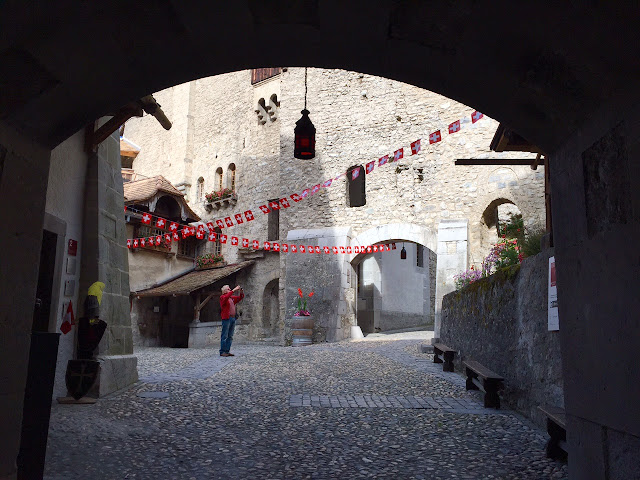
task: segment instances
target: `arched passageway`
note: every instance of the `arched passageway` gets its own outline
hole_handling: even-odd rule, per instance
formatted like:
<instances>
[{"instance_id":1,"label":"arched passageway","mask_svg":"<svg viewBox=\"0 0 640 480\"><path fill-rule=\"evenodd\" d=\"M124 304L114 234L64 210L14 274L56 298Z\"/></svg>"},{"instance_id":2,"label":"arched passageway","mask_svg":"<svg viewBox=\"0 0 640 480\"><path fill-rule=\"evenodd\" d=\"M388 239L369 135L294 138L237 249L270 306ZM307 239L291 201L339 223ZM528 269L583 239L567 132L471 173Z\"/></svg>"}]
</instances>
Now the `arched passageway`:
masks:
<instances>
[{"instance_id":1,"label":"arched passageway","mask_svg":"<svg viewBox=\"0 0 640 480\"><path fill-rule=\"evenodd\" d=\"M276 327L280 317L279 281L279 279L273 279L265 287L262 300L262 327L267 334L272 334L275 327Z\"/></svg>"},{"instance_id":2,"label":"arched passageway","mask_svg":"<svg viewBox=\"0 0 640 480\"><path fill-rule=\"evenodd\" d=\"M357 324L365 334L412 328L429 328L433 326L435 314L436 258L435 252L418 243L390 240L384 243L394 243L396 250L390 254L379 252L358 255L352 262L357 278L356 298Z\"/></svg>"},{"instance_id":3,"label":"arched passageway","mask_svg":"<svg viewBox=\"0 0 640 480\"><path fill-rule=\"evenodd\" d=\"M572 453L571 478L627 476L638 462L627 445L640 442L640 421L636 415L638 366L638 314L636 240L640 233L640 183L637 108L640 103L640 84L635 66L640 55L640 43L636 41L640 13L633 2L606 2L584 6L571 3L556 5L553 13L533 3L502 5L399 2L369 2L366 8L351 2L284 1L271 4L250 0L207 5L185 2L136 2L127 6L126 19L119 4L103 2L31 4L22 2L0 3L0 196L18 206L1 213L3 251L12 253L2 261L0 377L5 379L0 395L5 405L2 416L9 440L0 457L0 479L13 478L37 273L31 266L37 264L41 241L50 149L90 122L150 92L203 76L263 65L306 65L347 68L403 81L443 93L503 121L550 156L560 312L566 399ZM583 352L600 352L594 363ZM136 71L122 81L123 67Z\"/></svg>"}]
</instances>

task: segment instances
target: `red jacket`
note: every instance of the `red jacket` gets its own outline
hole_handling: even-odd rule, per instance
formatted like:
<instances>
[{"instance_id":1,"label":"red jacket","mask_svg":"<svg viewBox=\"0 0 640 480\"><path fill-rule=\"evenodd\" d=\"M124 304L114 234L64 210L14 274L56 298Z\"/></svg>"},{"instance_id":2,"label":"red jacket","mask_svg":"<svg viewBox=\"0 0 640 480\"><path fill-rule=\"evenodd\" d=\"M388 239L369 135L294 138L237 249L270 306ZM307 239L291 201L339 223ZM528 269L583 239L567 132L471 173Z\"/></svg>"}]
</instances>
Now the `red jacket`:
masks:
<instances>
[{"instance_id":1,"label":"red jacket","mask_svg":"<svg viewBox=\"0 0 640 480\"><path fill-rule=\"evenodd\" d=\"M235 304L241 301L244 297L244 293L241 291L240 295L234 296L233 291L229 291L229 292L220 296L221 315L221 319L225 320L229 319L230 315L229 310L229 304L228 299L231 298Z\"/></svg>"}]
</instances>

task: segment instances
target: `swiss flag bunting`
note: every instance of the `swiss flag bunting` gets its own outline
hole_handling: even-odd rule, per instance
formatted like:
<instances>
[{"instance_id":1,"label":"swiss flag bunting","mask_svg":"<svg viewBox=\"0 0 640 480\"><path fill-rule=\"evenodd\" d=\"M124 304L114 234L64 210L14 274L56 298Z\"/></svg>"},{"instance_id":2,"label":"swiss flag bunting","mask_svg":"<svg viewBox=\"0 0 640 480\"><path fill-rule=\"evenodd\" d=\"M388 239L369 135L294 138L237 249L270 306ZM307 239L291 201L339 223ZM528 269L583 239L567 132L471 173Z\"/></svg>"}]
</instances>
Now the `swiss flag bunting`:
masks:
<instances>
[{"instance_id":1,"label":"swiss flag bunting","mask_svg":"<svg viewBox=\"0 0 640 480\"><path fill-rule=\"evenodd\" d=\"M351 246L347 246L346 249L346 253L348 254L352 254L352 248Z\"/></svg>"},{"instance_id":2,"label":"swiss flag bunting","mask_svg":"<svg viewBox=\"0 0 640 480\"><path fill-rule=\"evenodd\" d=\"M203 233L204 233L205 229L203 224L199 224L197 227L197 231Z\"/></svg>"},{"instance_id":3,"label":"swiss flag bunting","mask_svg":"<svg viewBox=\"0 0 640 480\"><path fill-rule=\"evenodd\" d=\"M177 232L173 232L173 240L175 241L179 241L179 234Z\"/></svg>"},{"instance_id":4,"label":"swiss flag bunting","mask_svg":"<svg viewBox=\"0 0 640 480\"><path fill-rule=\"evenodd\" d=\"M136 248L138 247L139 243L138 239L134 239L133 243L133 247Z\"/></svg>"},{"instance_id":5,"label":"swiss flag bunting","mask_svg":"<svg viewBox=\"0 0 640 480\"><path fill-rule=\"evenodd\" d=\"M432 144L436 143L441 141L441 134L440 130L437 130L429 135L429 143Z\"/></svg>"},{"instance_id":6,"label":"swiss flag bunting","mask_svg":"<svg viewBox=\"0 0 640 480\"><path fill-rule=\"evenodd\" d=\"M132 247L132 243L131 239L128 239L127 242L127 247L130 248Z\"/></svg>"},{"instance_id":7,"label":"swiss flag bunting","mask_svg":"<svg viewBox=\"0 0 640 480\"><path fill-rule=\"evenodd\" d=\"M243 223L243 219L242 214L238 213L239 214L235 214L236 225L237 224L241 224Z\"/></svg>"},{"instance_id":8,"label":"swiss flag bunting","mask_svg":"<svg viewBox=\"0 0 640 480\"><path fill-rule=\"evenodd\" d=\"M316 184L318 185L314 185L311 189L310 194L315 194L319 189L320 191L321 186L320 184Z\"/></svg>"},{"instance_id":9,"label":"swiss flag bunting","mask_svg":"<svg viewBox=\"0 0 640 480\"><path fill-rule=\"evenodd\" d=\"M226 216L225 221L227 227L232 227L234 225L232 220L231 217L227 217Z\"/></svg>"},{"instance_id":10,"label":"swiss flag bunting","mask_svg":"<svg viewBox=\"0 0 640 480\"><path fill-rule=\"evenodd\" d=\"M273 210L279 210L280 208L279 202L277 201L270 201L269 203L269 207ZM266 211L265 213L267 213Z\"/></svg>"},{"instance_id":11,"label":"swiss flag bunting","mask_svg":"<svg viewBox=\"0 0 640 480\"><path fill-rule=\"evenodd\" d=\"M267 214L271 211L270 210L266 205L262 205L258 208L265 214Z\"/></svg>"},{"instance_id":12,"label":"swiss flag bunting","mask_svg":"<svg viewBox=\"0 0 640 480\"><path fill-rule=\"evenodd\" d=\"M142 216L142 223L149 225L151 224L152 217L150 214L146 213Z\"/></svg>"},{"instance_id":13,"label":"swiss flag bunting","mask_svg":"<svg viewBox=\"0 0 640 480\"><path fill-rule=\"evenodd\" d=\"M227 239L227 235L225 234L221 234L219 237L219 239L220 243L225 244L226 244Z\"/></svg>"},{"instance_id":14,"label":"swiss flag bunting","mask_svg":"<svg viewBox=\"0 0 640 480\"><path fill-rule=\"evenodd\" d=\"M231 245L236 246L238 245L238 237L232 236L231 239Z\"/></svg>"},{"instance_id":15,"label":"swiss flag bunting","mask_svg":"<svg viewBox=\"0 0 640 480\"><path fill-rule=\"evenodd\" d=\"M325 254L329 254L330 252L330 248L328 246L324 246L323 249Z\"/></svg>"},{"instance_id":16,"label":"swiss flag bunting","mask_svg":"<svg viewBox=\"0 0 640 480\"><path fill-rule=\"evenodd\" d=\"M283 208L289 208L290 206L290 204L286 197L279 200Z\"/></svg>"},{"instance_id":17,"label":"swiss flag bunting","mask_svg":"<svg viewBox=\"0 0 640 480\"><path fill-rule=\"evenodd\" d=\"M141 247L145 247L146 243L146 241L143 237L142 239L141 237L140 242Z\"/></svg>"},{"instance_id":18,"label":"swiss flag bunting","mask_svg":"<svg viewBox=\"0 0 640 480\"><path fill-rule=\"evenodd\" d=\"M297 251L297 249L296 245L292 245L291 244L290 249L292 253L296 253Z\"/></svg>"},{"instance_id":19,"label":"swiss flag bunting","mask_svg":"<svg viewBox=\"0 0 640 480\"><path fill-rule=\"evenodd\" d=\"M245 217L247 221L251 221L254 220L254 215L253 215L251 210L248 210L244 212Z\"/></svg>"},{"instance_id":20,"label":"swiss flag bunting","mask_svg":"<svg viewBox=\"0 0 640 480\"><path fill-rule=\"evenodd\" d=\"M207 227L210 233L216 230L215 229L213 222L209 221L211 222L207 222Z\"/></svg>"},{"instance_id":21,"label":"swiss flag bunting","mask_svg":"<svg viewBox=\"0 0 640 480\"><path fill-rule=\"evenodd\" d=\"M331 186L332 182L333 179L328 179L330 180L326 180L323 184L322 182L322 187L327 188Z\"/></svg>"},{"instance_id":22,"label":"swiss flag bunting","mask_svg":"<svg viewBox=\"0 0 640 480\"><path fill-rule=\"evenodd\" d=\"M340 251L341 254L345 254L346 253L345 251L345 247L343 246L341 246L339 247Z\"/></svg>"},{"instance_id":23,"label":"swiss flag bunting","mask_svg":"<svg viewBox=\"0 0 640 480\"><path fill-rule=\"evenodd\" d=\"M402 147L394 152L394 162L398 161L398 160L403 158L404 150Z\"/></svg>"},{"instance_id":24,"label":"swiss flag bunting","mask_svg":"<svg viewBox=\"0 0 640 480\"><path fill-rule=\"evenodd\" d=\"M188 227L184 227L182 230L182 238L185 239L189 236L189 231Z\"/></svg>"},{"instance_id":25,"label":"swiss flag bunting","mask_svg":"<svg viewBox=\"0 0 640 480\"><path fill-rule=\"evenodd\" d=\"M379 246L375 245L373 247L373 252L378 252L378 247Z\"/></svg>"},{"instance_id":26,"label":"swiss flag bunting","mask_svg":"<svg viewBox=\"0 0 640 480\"><path fill-rule=\"evenodd\" d=\"M196 234L196 228L194 226L190 226L192 227L189 227L189 235L193 236L194 235Z\"/></svg>"},{"instance_id":27,"label":"swiss flag bunting","mask_svg":"<svg viewBox=\"0 0 640 480\"><path fill-rule=\"evenodd\" d=\"M225 228L225 225L222 219L217 219L216 221L216 225L221 229Z\"/></svg>"},{"instance_id":28,"label":"swiss flag bunting","mask_svg":"<svg viewBox=\"0 0 640 480\"><path fill-rule=\"evenodd\" d=\"M352 170L351 175L352 180L354 180L359 177L360 172L360 168L356 168Z\"/></svg>"},{"instance_id":29,"label":"swiss flag bunting","mask_svg":"<svg viewBox=\"0 0 640 480\"><path fill-rule=\"evenodd\" d=\"M332 250L334 254L338 254L338 250L337 246L333 246L332 249Z\"/></svg>"},{"instance_id":30,"label":"swiss flag bunting","mask_svg":"<svg viewBox=\"0 0 640 480\"><path fill-rule=\"evenodd\" d=\"M203 239L204 237L204 230L198 230L196 234L196 238L199 239Z\"/></svg>"},{"instance_id":31,"label":"swiss flag bunting","mask_svg":"<svg viewBox=\"0 0 640 480\"><path fill-rule=\"evenodd\" d=\"M172 240L172 235L169 233L168 233L164 235L164 237L165 243L170 244Z\"/></svg>"},{"instance_id":32,"label":"swiss flag bunting","mask_svg":"<svg viewBox=\"0 0 640 480\"><path fill-rule=\"evenodd\" d=\"M259 241L258 240L254 240L253 243L253 247L255 250L259 249L260 245Z\"/></svg>"},{"instance_id":33,"label":"swiss flag bunting","mask_svg":"<svg viewBox=\"0 0 640 480\"><path fill-rule=\"evenodd\" d=\"M289 196L293 201L297 203L298 202L302 200L302 198L297 194L293 194Z\"/></svg>"},{"instance_id":34,"label":"swiss flag bunting","mask_svg":"<svg viewBox=\"0 0 640 480\"><path fill-rule=\"evenodd\" d=\"M310 195L310 190L307 188L302 191L300 196L302 200L303 199Z\"/></svg>"},{"instance_id":35,"label":"swiss flag bunting","mask_svg":"<svg viewBox=\"0 0 640 480\"><path fill-rule=\"evenodd\" d=\"M449 134L452 134L457 132L460 131L460 120L458 120L452 123L448 126L448 130Z\"/></svg>"},{"instance_id":36,"label":"swiss flag bunting","mask_svg":"<svg viewBox=\"0 0 640 480\"><path fill-rule=\"evenodd\" d=\"M289 252L288 251L288 247L289 248L288 244L284 243L281 246L281 250L285 253Z\"/></svg>"},{"instance_id":37,"label":"swiss flag bunting","mask_svg":"<svg viewBox=\"0 0 640 480\"><path fill-rule=\"evenodd\" d=\"M243 238L242 241L242 247L244 248L248 248L249 246L249 240L247 238Z\"/></svg>"},{"instance_id":38,"label":"swiss flag bunting","mask_svg":"<svg viewBox=\"0 0 640 480\"><path fill-rule=\"evenodd\" d=\"M472 123L476 123L478 121L482 118L483 118L483 114L477 111L474 111L471 115Z\"/></svg>"},{"instance_id":39,"label":"swiss flag bunting","mask_svg":"<svg viewBox=\"0 0 640 480\"><path fill-rule=\"evenodd\" d=\"M298 249L300 253L305 253L305 246L303 245L299 245Z\"/></svg>"},{"instance_id":40,"label":"swiss flag bunting","mask_svg":"<svg viewBox=\"0 0 640 480\"><path fill-rule=\"evenodd\" d=\"M322 253L321 252L320 246L315 246L314 249L315 253L320 254L318 253Z\"/></svg>"},{"instance_id":41,"label":"swiss flag bunting","mask_svg":"<svg viewBox=\"0 0 640 480\"><path fill-rule=\"evenodd\" d=\"M389 157L390 156L386 155L380 158L379 157L379 162L378 166L382 166L388 163L389 159Z\"/></svg>"},{"instance_id":42,"label":"swiss flag bunting","mask_svg":"<svg viewBox=\"0 0 640 480\"><path fill-rule=\"evenodd\" d=\"M370 174L374 169L375 165L375 161L371 161L366 164L366 174Z\"/></svg>"},{"instance_id":43,"label":"swiss flag bunting","mask_svg":"<svg viewBox=\"0 0 640 480\"><path fill-rule=\"evenodd\" d=\"M263 247L265 251L269 251L271 249L271 245L270 242L266 241L265 241L263 245L265 246Z\"/></svg>"},{"instance_id":44,"label":"swiss flag bunting","mask_svg":"<svg viewBox=\"0 0 640 480\"><path fill-rule=\"evenodd\" d=\"M418 153L420 151L421 147L421 139L419 139L411 143L411 154L414 155Z\"/></svg>"},{"instance_id":45,"label":"swiss flag bunting","mask_svg":"<svg viewBox=\"0 0 640 480\"><path fill-rule=\"evenodd\" d=\"M211 241L216 241L217 236L216 232L210 232L208 236L208 240Z\"/></svg>"},{"instance_id":46,"label":"swiss flag bunting","mask_svg":"<svg viewBox=\"0 0 640 480\"><path fill-rule=\"evenodd\" d=\"M174 222L171 222L169 226L169 228L172 232L176 232L178 229L178 223Z\"/></svg>"},{"instance_id":47,"label":"swiss flag bunting","mask_svg":"<svg viewBox=\"0 0 640 480\"><path fill-rule=\"evenodd\" d=\"M272 245L274 251L278 252L280 249L280 247L278 243L273 243L273 247Z\"/></svg>"},{"instance_id":48,"label":"swiss flag bunting","mask_svg":"<svg viewBox=\"0 0 640 480\"><path fill-rule=\"evenodd\" d=\"M158 218L157 222L156 223L156 227L162 229L166 226L166 220L162 218Z\"/></svg>"}]
</instances>

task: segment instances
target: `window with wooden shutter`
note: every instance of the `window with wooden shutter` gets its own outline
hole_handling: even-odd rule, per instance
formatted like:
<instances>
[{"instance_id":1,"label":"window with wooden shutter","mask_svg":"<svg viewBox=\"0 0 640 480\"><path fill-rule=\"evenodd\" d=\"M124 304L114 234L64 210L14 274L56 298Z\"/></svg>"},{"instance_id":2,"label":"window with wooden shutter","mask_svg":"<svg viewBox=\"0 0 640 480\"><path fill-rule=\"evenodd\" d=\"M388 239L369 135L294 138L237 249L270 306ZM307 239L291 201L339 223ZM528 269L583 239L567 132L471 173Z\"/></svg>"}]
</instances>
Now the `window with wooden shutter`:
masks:
<instances>
[{"instance_id":1,"label":"window with wooden shutter","mask_svg":"<svg viewBox=\"0 0 640 480\"><path fill-rule=\"evenodd\" d=\"M260 68L251 70L251 84L253 85L262 81L278 75L282 72L282 67L277 67L275 68Z\"/></svg>"}]
</instances>

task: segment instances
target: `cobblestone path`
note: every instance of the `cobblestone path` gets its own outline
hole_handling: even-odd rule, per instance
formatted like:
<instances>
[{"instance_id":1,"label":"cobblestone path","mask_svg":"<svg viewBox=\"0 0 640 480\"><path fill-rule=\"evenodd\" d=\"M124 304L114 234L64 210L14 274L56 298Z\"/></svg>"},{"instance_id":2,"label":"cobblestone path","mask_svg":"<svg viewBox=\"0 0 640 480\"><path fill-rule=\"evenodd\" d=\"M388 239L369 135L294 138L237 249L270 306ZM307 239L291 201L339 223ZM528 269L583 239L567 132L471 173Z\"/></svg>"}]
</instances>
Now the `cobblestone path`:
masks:
<instances>
[{"instance_id":1,"label":"cobblestone path","mask_svg":"<svg viewBox=\"0 0 640 480\"><path fill-rule=\"evenodd\" d=\"M53 405L45 476L45 480L97 479L362 479L535 479L566 478L566 466L544 458L545 434L508 410L483 409L476 392L466 393L463 378L456 373L443 373L428 355L418 353L417 345L423 341L417 334L387 336L388 340L315 345L301 348L241 345L233 348L236 357L220 358L216 349L146 349L138 350L140 382L128 390L103 398L93 405Z\"/></svg>"}]
</instances>

